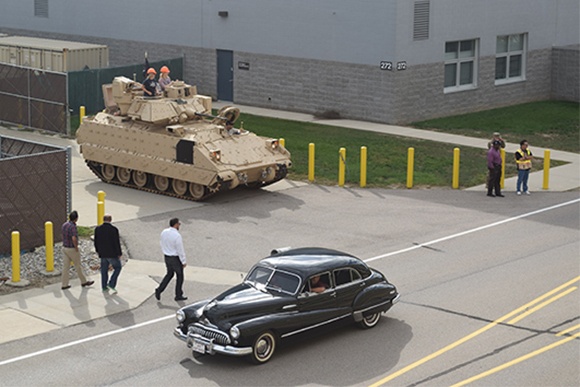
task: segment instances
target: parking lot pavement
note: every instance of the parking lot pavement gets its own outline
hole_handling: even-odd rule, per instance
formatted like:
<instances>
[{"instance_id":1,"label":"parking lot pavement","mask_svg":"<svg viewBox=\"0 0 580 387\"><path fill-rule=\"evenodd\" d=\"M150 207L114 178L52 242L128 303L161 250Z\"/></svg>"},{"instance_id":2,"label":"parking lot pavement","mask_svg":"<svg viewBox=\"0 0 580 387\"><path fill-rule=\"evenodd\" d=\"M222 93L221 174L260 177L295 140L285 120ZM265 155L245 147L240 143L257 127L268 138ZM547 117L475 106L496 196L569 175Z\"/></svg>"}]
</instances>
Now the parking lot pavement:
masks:
<instances>
[{"instance_id":1,"label":"parking lot pavement","mask_svg":"<svg viewBox=\"0 0 580 387\"><path fill-rule=\"evenodd\" d=\"M118 295L103 294L97 285L90 289L75 287L63 292L58 283L41 289L30 289L0 297L0 326L5 327L0 338L1 343L79 323L136 308L152 296L157 283L152 277L164 275L164 263L131 259L125 267L120 282ZM97 192L101 190L107 192L106 212L111 213L115 222L143 219L156 215L176 213L202 207L203 203L192 202L110 185L99 181L85 165L75 140L23 130L14 130L0 127L0 134L65 147L70 146L72 150L72 180L73 190L72 205L80 214L79 225L94 226L97 220ZM319 124L332 125L449 143L455 146L486 147L485 140L396 126L350 120L320 120L310 115L244 106L239 106L243 112L298 121L314 121ZM566 191L580 188L580 155L567 152L552 151L552 159L565 161L570 164L550 169L550 191ZM205 283L210 278L212 283L228 285L239 283L241 272L187 266L186 279ZM285 180L264 189L270 191L281 191L302 186L308 183ZM543 180L542 170L530 174L530 190L540 191ZM506 190L515 187L515 177L505 180ZM536 157L543 157L543 148L532 148ZM518 147L514 144L509 144L505 152L514 152ZM472 191L483 190L483 185L467 189ZM225 103L217 102L214 106L220 108ZM52 220L57 223L62 220Z\"/></svg>"}]
</instances>

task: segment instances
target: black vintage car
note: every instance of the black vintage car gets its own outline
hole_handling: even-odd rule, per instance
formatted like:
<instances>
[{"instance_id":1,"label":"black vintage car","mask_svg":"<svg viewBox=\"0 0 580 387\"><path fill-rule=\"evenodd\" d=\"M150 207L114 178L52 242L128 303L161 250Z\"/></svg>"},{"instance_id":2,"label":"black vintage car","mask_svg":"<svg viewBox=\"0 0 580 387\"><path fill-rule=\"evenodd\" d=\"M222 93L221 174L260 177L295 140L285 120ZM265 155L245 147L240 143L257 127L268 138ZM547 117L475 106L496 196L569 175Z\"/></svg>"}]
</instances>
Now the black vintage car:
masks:
<instances>
[{"instance_id":1,"label":"black vintage car","mask_svg":"<svg viewBox=\"0 0 580 387\"><path fill-rule=\"evenodd\" d=\"M370 268L361 260L351 255L334 250L319 248L275 249L270 256L259 261L250 271L244 281L211 300L200 301L177 311L176 316L179 326L173 331L176 337L186 342L194 353L219 353L238 356L248 356L254 363L261 364L267 362L274 353L278 340L293 335L343 319L351 319L362 328L372 328L379 322L382 312L389 310L399 297L396 287L388 281L382 273Z\"/></svg>"}]
</instances>

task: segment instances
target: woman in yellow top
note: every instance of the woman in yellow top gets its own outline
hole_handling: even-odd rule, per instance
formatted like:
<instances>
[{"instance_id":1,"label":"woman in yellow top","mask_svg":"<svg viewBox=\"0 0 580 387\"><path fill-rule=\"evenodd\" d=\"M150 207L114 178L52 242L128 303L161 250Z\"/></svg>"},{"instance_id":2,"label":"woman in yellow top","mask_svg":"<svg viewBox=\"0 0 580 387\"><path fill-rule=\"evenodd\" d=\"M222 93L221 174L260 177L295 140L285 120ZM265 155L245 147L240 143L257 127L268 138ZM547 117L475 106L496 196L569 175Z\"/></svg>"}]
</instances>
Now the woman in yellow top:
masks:
<instances>
[{"instance_id":1,"label":"woman in yellow top","mask_svg":"<svg viewBox=\"0 0 580 387\"><path fill-rule=\"evenodd\" d=\"M517 195L521 195L522 191L521 190L523 183L523 190L525 194L530 195L528 188L528 181L529 173L531 169L533 156L531 152L528 148L529 143L525 140L520 141L520 148L515 153L515 159L517 167L518 172L517 187Z\"/></svg>"}]
</instances>

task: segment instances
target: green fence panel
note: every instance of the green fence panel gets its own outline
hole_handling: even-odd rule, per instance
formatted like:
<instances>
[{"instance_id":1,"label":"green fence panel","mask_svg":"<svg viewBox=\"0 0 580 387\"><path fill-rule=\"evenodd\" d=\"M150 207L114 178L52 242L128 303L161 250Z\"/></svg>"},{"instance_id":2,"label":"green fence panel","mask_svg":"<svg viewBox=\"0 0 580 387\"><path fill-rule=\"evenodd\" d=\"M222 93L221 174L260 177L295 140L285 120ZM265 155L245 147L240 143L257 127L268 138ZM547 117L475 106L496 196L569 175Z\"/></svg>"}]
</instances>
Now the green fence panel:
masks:
<instances>
[{"instance_id":1,"label":"green fence panel","mask_svg":"<svg viewBox=\"0 0 580 387\"><path fill-rule=\"evenodd\" d=\"M68 72L68 103L73 115L78 114L80 106L85 106L86 114L92 114L104 109L104 104L102 90L102 85L111 83L116 76L123 76L140 82L144 80L143 73L144 63L111 68L85 70L72 72ZM171 70L171 79L183 79L183 57L153 62L149 62L149 66L158 70L164 65L168 66Z\"/></svg>"}]
</instances>

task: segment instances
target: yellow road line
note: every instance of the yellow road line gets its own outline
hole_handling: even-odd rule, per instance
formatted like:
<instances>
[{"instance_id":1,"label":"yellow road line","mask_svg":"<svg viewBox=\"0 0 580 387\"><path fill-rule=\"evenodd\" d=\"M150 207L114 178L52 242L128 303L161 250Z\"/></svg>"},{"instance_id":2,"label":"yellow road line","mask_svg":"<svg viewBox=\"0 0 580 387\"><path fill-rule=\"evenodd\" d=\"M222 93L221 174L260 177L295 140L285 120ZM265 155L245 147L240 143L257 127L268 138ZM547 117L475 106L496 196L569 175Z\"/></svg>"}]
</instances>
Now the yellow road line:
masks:
<instances>
[{"instance_id":1,"label":"yellow road line","mask_svg":"<svg viewBox=\"0 0 580 387\"><path fill-rule=\"evenodd\" d=\"M540 309L561 298L568 294L577 289L577 287L572 287L567 290L538 305L533 308L528 310L517 317L506 323L508 324L514 324L531 314Z\"/></svg>"},{"instance_id":2,"label":"yellow road line","mask_svg":"<svg viewBox=\"0 0 580 387\"><path fill-rule=\"evenodd\" d=\"M374 383L368 387L378 387L402 375L427 362L449 351L494 327L500 323L524 311L528 308L545 299L576 282L580 281L580 276L579 276L563 284L528 303L518 308L496 320L483 327L478 330L431 354Z\"/></svg>"},{"instance_id":3,"label":"yellow road line","mask_svg":"<svg viewBox=\"0 0 580 387\"><path fill-rule=\"evenodd\" d=\"M542 353L555 348L570 341L580 337L580 332L574 335L561 340L541 348L537 350L515 359L511 361L494 368L456 384L450 387L459 387L468 384L505 369L526 360L536 356Z\"/></svg>"},{"instance_id":4,"label":"yellow road line","mask_svg":"<svg viewBox=\"0 0 580 387\"><path fill-rule=\"evenodd\" d=\"M580 328L580 324L577 325L562 331L556 334L556 336L562 336L567 333L575 330Z\"/></svg>"}]
</instances>

